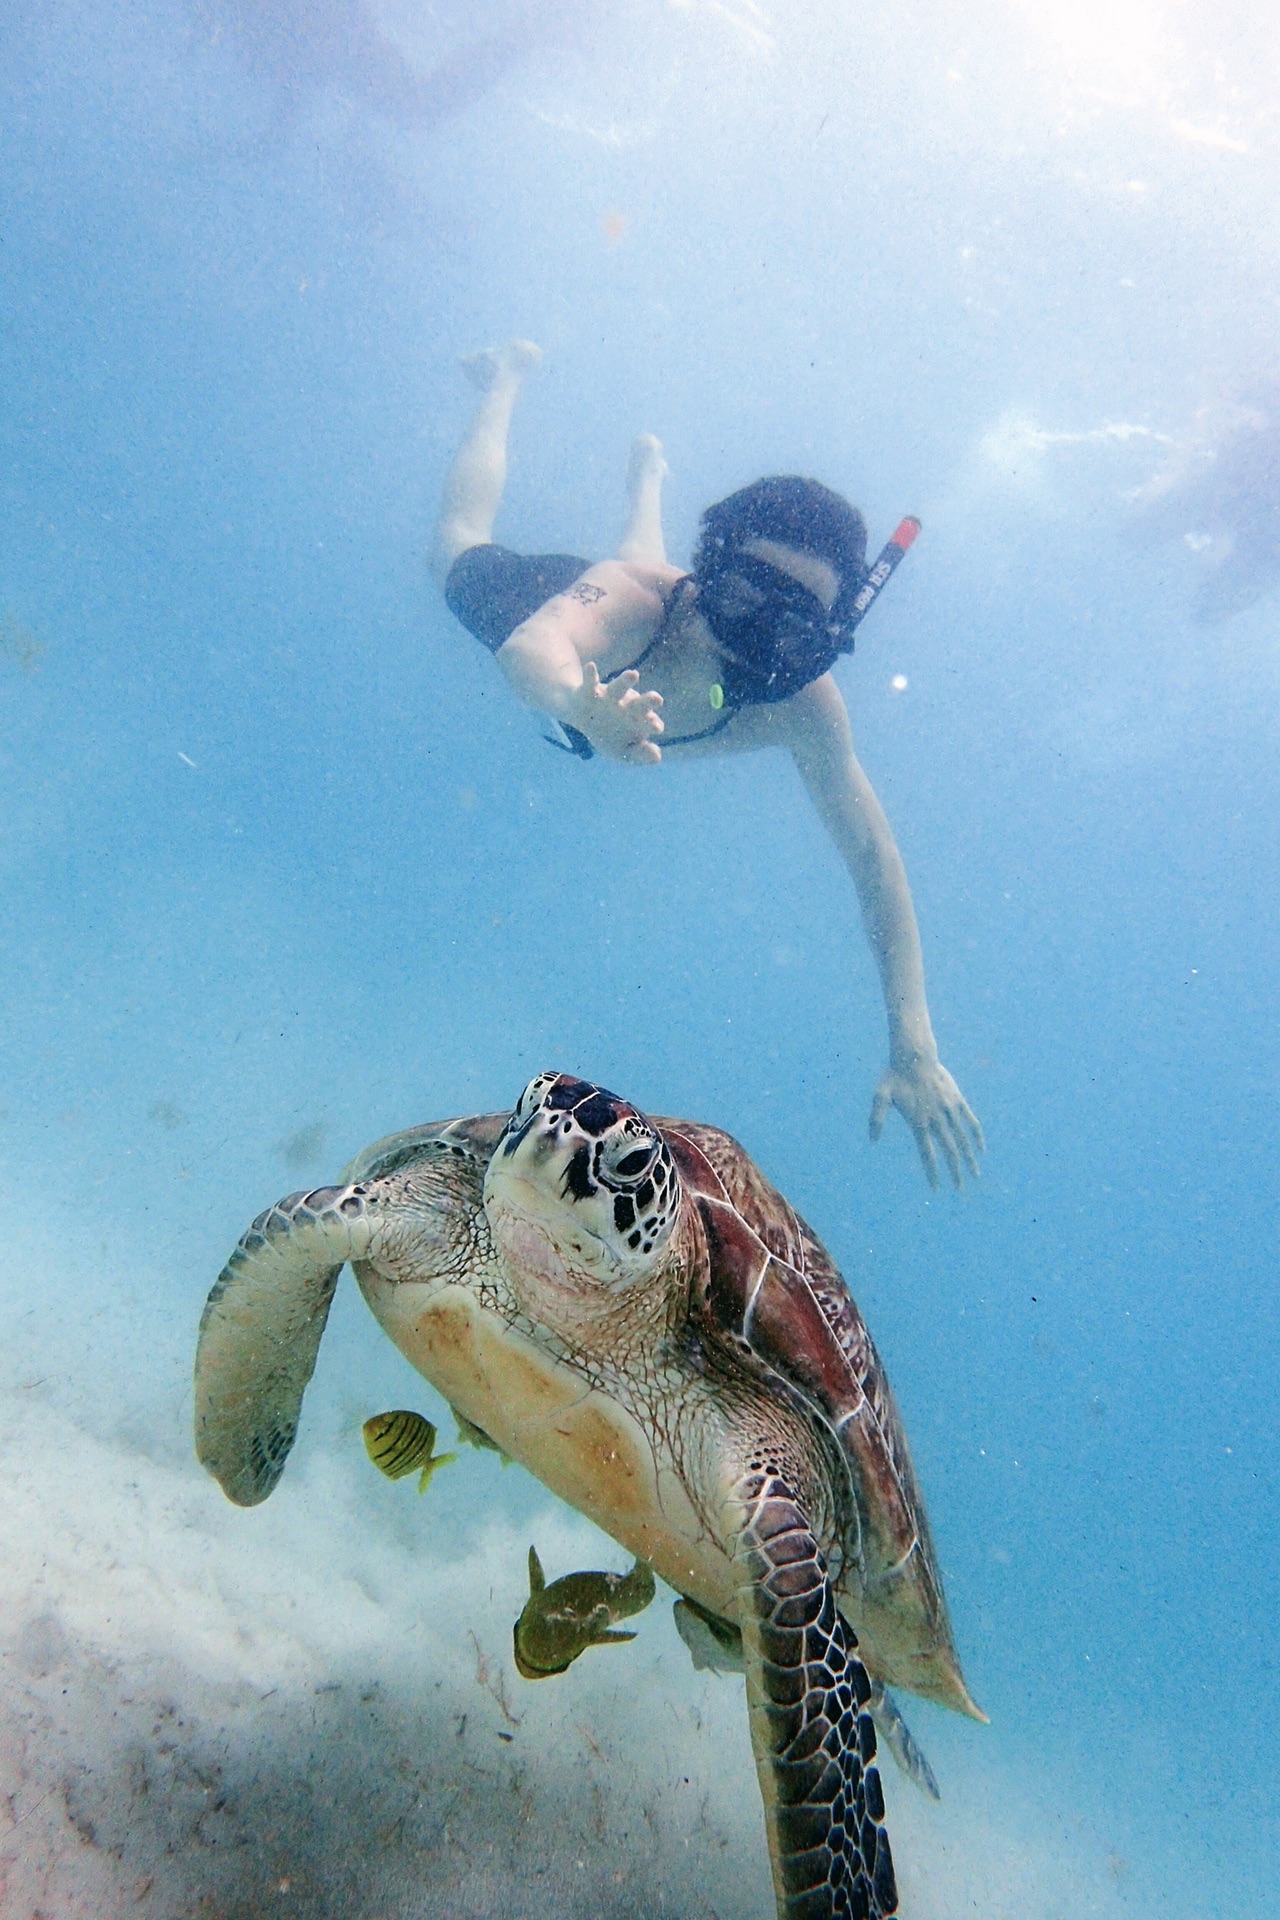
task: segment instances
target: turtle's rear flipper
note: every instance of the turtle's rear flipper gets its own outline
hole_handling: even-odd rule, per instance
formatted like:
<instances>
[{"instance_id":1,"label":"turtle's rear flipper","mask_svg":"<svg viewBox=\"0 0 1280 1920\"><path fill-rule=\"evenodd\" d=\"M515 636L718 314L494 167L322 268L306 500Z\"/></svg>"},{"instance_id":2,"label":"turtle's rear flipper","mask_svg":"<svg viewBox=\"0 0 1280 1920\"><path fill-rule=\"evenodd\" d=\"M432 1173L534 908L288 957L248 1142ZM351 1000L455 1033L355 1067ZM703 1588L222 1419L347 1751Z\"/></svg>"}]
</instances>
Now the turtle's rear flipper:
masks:
<instances>
[{"instance_id":1,"label":"turtle's rear flipper","mask_svg":"<svg viewBox=\"0 0 1280 1920\"><path fill-rule=\"evenodd\" d=\"M940 1789L930 1764L905 1721L893 1697L881 1682L873 1680L871 1697L868 1706L879 1735L892 1753L899 1768L915 1785L935 1800L941 1800Z\"/></svg>"},{"instance_id":2,"label":"turtle's rear flipper","mask_svg":"<svg viewBox=\"0 0 1280 1920\"><path fill-rule=\"evenodd\" d=\"M762 1795L780 1920L884 1920L897 1912L897 1894L878 1771L875 1732L869 1708L872 1684L856 1651L856 1639L838 1612L823 1555L792 1490L776 1473L749 1469L732 1493L739 1528L735 1549L751 1728Z\"/></svg>"},{"instance_id":3,"label":"turtle's rear flipper","mask_svg":"<svg viewBox=\"0 0 1280 1920\"><path fill-rule=\"evenodd\" d=\"M195 1371L195 1436L197 1456L235 1503L248 1507L265 1499L276 1486L295 1438L303 1396L310 1379L343 1263L366 1257L374 1233L364 1189L357 1185L294 1194L258 1217L243 1237L211 1291L201 1321Z\"/></svg>"}]
</instances>

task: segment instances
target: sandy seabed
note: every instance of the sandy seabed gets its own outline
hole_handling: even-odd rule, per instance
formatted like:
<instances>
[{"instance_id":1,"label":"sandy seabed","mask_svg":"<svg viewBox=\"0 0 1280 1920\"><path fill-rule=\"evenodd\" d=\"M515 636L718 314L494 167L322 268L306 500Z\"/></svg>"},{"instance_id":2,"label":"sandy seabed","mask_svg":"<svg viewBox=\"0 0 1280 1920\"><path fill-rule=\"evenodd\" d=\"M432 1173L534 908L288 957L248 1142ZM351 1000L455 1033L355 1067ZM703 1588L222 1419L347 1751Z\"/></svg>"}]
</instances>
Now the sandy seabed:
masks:
<instances>
[{"instance_id":1,"label":"sandy seabed","mask_svg":"<svg viewBox=\"0 0 1280 1920\"><path fill-rule=\"evenodd\" d=\"M470 1515L463 1540L433 1517L447 1508L376 1479L345 1412L330 1443L303 1447L275 1497L249 1514L229 1506L192 1458L175 1358L189 1334L171 1326L158 1391L145 1392L156 1330L137 1291L79 1321L68 1344L67 1296L48 1293L11 1322L0 1386L0 1901L2 1920L259 1920L462 1920L462 1916L769 1920L775 1911L740 1681L694 1674L661 1595L632 1646L589 1653L564 1678L528 1685L514 1671L509 1632L525 1598L527 1545L534 1538L551 1577L578 1567L626 1564L618 1550L566 1509L535 1495L527 1522ZM1043 1828L1042 1806L984 1765L979 1732L961 1778L942 1766L945 1801L934 1807L885 1767L890 1824L906 1920L1079 1920L1141 1913L1138 1891L1092 1835ZM465 1454L452 1485L479 1506L494 1461ZM937 1715L917 1729L936 1748Z\"/></svg>"}]
</instances>

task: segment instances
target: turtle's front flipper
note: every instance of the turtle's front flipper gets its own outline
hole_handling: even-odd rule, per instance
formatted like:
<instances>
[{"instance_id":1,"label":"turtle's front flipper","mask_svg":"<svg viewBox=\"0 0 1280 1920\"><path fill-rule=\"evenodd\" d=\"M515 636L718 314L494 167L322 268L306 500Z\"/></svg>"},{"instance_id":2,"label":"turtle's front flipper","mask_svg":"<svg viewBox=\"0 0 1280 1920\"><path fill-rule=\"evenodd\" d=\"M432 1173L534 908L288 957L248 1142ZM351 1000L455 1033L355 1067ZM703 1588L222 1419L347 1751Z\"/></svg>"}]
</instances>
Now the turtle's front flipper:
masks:
<instances>
[{"instance_id":1,"label":"turtle's front flipper","mask_svg":"<svg viewBox=\"0 0 1280 1920\"><path fill-rule=\"evenodd\" d=\"M342 1264L367 1256L375 1231L364 1188L358 1184L292 1195L260 1215L245 1234L210 1292L201 1322L195 1370L195 1435L197 1456L235 1503L249 1507L265 1499L277 1484L294 1441L304 1392L310 1380Z\"/></svg>"},{"instance_id":2,"label":"turtle's front flipper","mask_svg":"<svg viewBox=\"0 0 1280 1920\"><path fill-rule=\"evenodd\" d=\"M824 1557L795 1493L777 1473L752 1469L733 1488L732 1504L737 1522L735 1552L752 1736L761 1788L780 1920L886 1920L898 1909L870 1711L871 1682L856 1650L856 1640L837 1610Z\"/></svg>"},{"instance_id":3,"label":"turtle's front flipper","mask_svg":"<svg viewBox=\"0 0 1280 1920\"><path fill-rule=\"evenodd\" d=\"M941 1800L940 1789L930 1764L904 1719L893 1697L880 1681L873 1680L871 1697L868 1706L879 1735L891 1751L900 1770L918 1787L935 1800Z\"/></svg>"}]
</instances>

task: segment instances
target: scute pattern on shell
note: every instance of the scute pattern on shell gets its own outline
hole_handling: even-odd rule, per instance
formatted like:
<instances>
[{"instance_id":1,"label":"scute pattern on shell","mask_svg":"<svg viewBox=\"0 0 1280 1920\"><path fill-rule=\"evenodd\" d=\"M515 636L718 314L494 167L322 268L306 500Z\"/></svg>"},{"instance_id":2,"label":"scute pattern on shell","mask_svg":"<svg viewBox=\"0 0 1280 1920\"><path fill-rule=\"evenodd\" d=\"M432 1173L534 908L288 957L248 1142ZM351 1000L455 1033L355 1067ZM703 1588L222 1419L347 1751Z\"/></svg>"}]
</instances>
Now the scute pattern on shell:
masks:
<instances>
[{"instance_id":1,"label":"scute pattern on shell","mask_svg":"<svg viewBox=\"0 0 1280 1920\"><path fill-rule=\"evenodd\" d=\"M712 1332L746 1350L765 1371L785 1381L826 1422L847 1462L850 1494L844 1547L869 1587L907 1573L938 1645L954 1653L925 1512L901 1420L880 1358L846 1282L813 1232L732 1137L715 1128L663 1117L655 1120L670 1144L688 1193L700 1210L712 1255L701 1298Z\"/></svg>"}]
</instances>

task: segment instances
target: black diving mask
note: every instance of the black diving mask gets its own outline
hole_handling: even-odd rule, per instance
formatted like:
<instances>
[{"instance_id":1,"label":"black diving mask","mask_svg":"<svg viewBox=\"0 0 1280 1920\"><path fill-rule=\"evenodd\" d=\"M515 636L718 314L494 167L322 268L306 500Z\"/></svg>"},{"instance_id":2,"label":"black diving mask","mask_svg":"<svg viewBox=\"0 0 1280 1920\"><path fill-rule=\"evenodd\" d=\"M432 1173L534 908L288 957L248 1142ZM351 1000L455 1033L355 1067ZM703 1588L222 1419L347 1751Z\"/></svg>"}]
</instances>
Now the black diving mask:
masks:
<instances>
[{"instance_id":1,"label":"black diving mask","mask_svg":"<svg viewBox=\"0 0 1280 1920\"><path fill-rule=\"evenodd\" d=\"M697 606L724 655L722 675L724 705L733 708L784 701L826 672L842 650L852 647L853 623L842 617L845 592L830 611L813 591L785 571L756 556L730 550L696 575Z\"/></svg>"}]
</instances>

